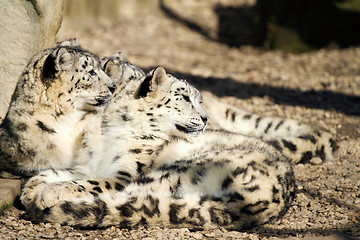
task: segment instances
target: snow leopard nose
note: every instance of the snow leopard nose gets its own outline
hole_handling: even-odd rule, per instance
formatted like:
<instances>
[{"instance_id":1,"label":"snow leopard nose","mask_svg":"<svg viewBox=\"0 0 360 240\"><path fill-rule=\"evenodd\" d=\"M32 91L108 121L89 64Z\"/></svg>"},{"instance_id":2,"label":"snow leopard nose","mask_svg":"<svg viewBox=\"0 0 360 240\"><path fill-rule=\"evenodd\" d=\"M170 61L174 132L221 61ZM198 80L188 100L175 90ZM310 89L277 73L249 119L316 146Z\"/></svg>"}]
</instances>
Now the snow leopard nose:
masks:
<instances>
[{"instance_id":1,"label":"snow leopard nose","mask_svg":"<svg viewBox=\"0 0 360 240\"><path fill-rule=\"evenodd\" d=\"M201 116L201 119L205 125L208 123L209 119L207 116Z\"/></svg>"},{"instance_id":2,"label":"snow leopard nose","mask_svg":"<svg viewBox=\"0 0 360 240\"><path fill-rule=\"evenodd\" d=\"M112 93L114 93L116 89L116 85L114 84L115 85L108 86L109 91Z\"/></svg>"}]
</instances>

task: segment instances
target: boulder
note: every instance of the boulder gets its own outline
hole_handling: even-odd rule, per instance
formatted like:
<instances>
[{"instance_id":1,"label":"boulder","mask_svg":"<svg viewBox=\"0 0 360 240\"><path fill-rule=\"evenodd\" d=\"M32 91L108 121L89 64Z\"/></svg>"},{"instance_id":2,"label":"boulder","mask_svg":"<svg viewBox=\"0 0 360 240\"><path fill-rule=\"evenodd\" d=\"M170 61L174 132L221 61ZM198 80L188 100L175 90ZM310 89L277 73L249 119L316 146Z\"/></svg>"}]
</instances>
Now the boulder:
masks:
<instances>
[{"instance_id":1,"label":"boulder","mask_svg":"<svg viewBox=\"0 0 360 240\"><path fill-rule=\"evenodd\" d=\"M5 115L18 79L31 56L42 49L55 46L56 40L56 34L61 26L63 7L63 0L34 0L30 1L16 0L2 1L0 9L0 99L0 121Z\"/></svg>"}]
</instances>

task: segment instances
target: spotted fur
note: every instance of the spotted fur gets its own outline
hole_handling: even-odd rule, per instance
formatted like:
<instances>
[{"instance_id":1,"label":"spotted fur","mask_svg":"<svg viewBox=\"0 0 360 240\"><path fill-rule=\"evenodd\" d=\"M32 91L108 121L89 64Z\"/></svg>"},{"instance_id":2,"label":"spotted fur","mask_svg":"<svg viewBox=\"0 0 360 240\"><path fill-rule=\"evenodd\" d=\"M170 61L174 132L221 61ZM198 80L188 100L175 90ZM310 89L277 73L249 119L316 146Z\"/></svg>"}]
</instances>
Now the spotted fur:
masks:
<instances>
[{"instance_id":1,"label":"spotted fur","mask_svg":"<svg viewBox=\"0 0 360 240\"><path fill-rule=\"evenodd\" d=\"M271 144L285 155L293 164L306 163L314 157L319 157L324 161L330 161L334 159L338 148L336 143L332 134L328 132L306 124L301 123L295 120L276 117L266 117L253 114L221 102L220 100L206 92L204 99L204 105L210 116L212 125L208 127L212 129L223 129L229 131L259 138Z\"/></svg>"},{"instance_id":2,"label":"spotted fur","mask_svg":"<svg viewBox=\"0 0 360 240\"><path fill-rule=\"evenodd\" d=\"M102 66L102 67L108 76L112 76L113 79L117 79L116 83L118 87L118 91L122 91L122 89L127 85L128 81L139 80L143 77L146 76L145 72L139 67L133 64L132 64L125 59L124 58L121 52L117 52L110 57L105 57L101 58Z\"/></svg>"},{"instance_id":3,"label":"spotted fur","mask_svg":"<svg viewBox=\"0 0 360 240\"><path fill-rule=\"evenodd\" d=\"M60 169L71 166L78 140L84 128L95 114L103 111L106 104L110 99L115 88L113 81L103 72L98 57L93 54L78 47L60 43L57 47L43 50L32 58L19 79L6 116L0 127L0 165L7 170L26 173L52 168Z\"/></svg>"},{"instance_id":4,"label":"spotted fur","mask_svg":"<svg viewBox=\"0 0 360 240\"><path fill-rule=\"evenodd\" d=\"M205 98L204 104L211 117L209 129L203 132L209 118L203 107L201 94L185 82L165 73L162 68L158 68L147 75L142 70L123 59L119 52L108 59L102 59L102 67L117 85L117 89L103 115L99 114L92 118L78 140L71 168L46 170L28 181L20 198L27 209L28 218L85 227L103 227L113 225L125 228L135 228L140 226L185 227L193 229L208 229L222 227L239 230L251 228L276 220L286 213L294 197L294 177L290 162L297 163L318 156L325 160L331 160L335 145L329 133L316 130L308 126L289 119L262 117L220 103L214 98ZM52 130L38 122L38 127L47 133ZM63 46L72 46L74 42L68 42Z\"/></svg>"},{"instance_id":5,"label":"spotted fur","mask_svg":"<svg viewBox=\"0 0 360 240\"><path fill-rule=\"evenodd\" d=\"M204 98L203 105L207 112L211 121L209 122L208 129L217 130L224 130L235 133L259 138L271 144L284 154L293 164L306 163L314 157L319 157L324 161L330 161L335 158L338 147L334 139L333 135L326 131L321 130L295 120L277 117L270 117L260 116L256 114L250 113L230 105L222 103L221 100L212 95L207 92L203 92ZM109 62L112 66L112 71L106 72L117 85L125 85L130 81L138 78L146 74L137 66L126 61L118 61L113 58L120 55L116 54L111 57L102 59L103 65L105 65Z\"/></svg>"},{"instance_id":6,"label":"spotted fur","mask_svg":"<svg viewBox=\"0 0 360 240\"><path fill-rule=\"evenodd\" d=\"M126 228L135 228L141 226L186 227L193 229L208 229L222 227L230 229L246 229L277 220L287 211L294 197L294 177L290 163L286 157L273 147L260 139L220 130L204 131L208 121L208 117L201 104L201 94L186 82L165 73L164 68L157 68L151 75L142 77L139 81L130 81L115 93L105 112L101 125L102 141L96 143L97 147L85 146L83 153L92 159L83 165L87 167L93 163L94 150L102 149L103 155L91 172L81 175L78 168L63 170L47 170L29 180L24 189L21 198L29 217L38 220L88 227L101 227L113 225ZM98 134L96 126L93 131L87 131L87 139L94 139Z\"/></svg>"}]
</instances>

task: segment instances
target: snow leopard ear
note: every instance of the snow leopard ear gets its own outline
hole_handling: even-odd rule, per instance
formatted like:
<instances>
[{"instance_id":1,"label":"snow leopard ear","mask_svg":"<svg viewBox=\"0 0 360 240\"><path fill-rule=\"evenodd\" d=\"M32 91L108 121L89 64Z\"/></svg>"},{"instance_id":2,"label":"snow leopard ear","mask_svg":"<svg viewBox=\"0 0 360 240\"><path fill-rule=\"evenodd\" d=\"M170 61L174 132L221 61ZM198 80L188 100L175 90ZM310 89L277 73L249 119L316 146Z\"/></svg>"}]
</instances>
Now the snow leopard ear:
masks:
<instances>
[{"instance_id":1,"label":"snow leopard ear","mask_svg":"<svg viewBox=\"0 0 360 240\"><path fill-rule=\"evenodd\" d=\"M152 71L152 75L146 77L141 84L137 92L136 97L136 98L140 98L148 96L152 97L156 97L160 87L166 82L167 82L168 78L165 69L162 67L157 67L156 69Z\"/></svg>"},{"instance_id":2,"label":"snow leopard ear","mask_svg":"<svg viewBox=\"0 0 360 240\"><path fill-rule=\"evenodd\" d=\"M66 46L76 47L80 47L79 43L78 43L76 38L73 38L69 39L65 41L61 42L57 42L57 47Z\"/></svg>"},{"instance_id":3,"label":"snow leopard ear","mask_svg":"<svg viewBox=\"0 0 360 240\"><path fill-rule=\"evenodd\" d=\"M123 55L119 50L118 52L114 54L110 57L103 57L101 60L101 64L102 68L106 74L110 77L114 75L119 71L120 67L120 61L122 61L124 60Z\"/></svg>"},{"instance_id":4,"label":"snow leopard ear","mask_svg":"<svg viewBox=\"0 0 360 240\"><path fill-rule=\"evenodd\" d=\"M105 62L103 65L103 69L106 74L110 77L111 77L116 74L119 70L119 65L112 59L110 59L106 61Z\"/></svg>"},{"instance_id":5,"label":"snow leopard ear","mask_svg":"<svg viewBox=\"0 0 360 240\"><path fill-rule=\"evenodd\" d=\"M153 73L151 83L151 90L157 90L159 86L163 85L168 79L165 69L162 67L157 67Z\"/></svg>"},{"instance_id":6,"label":"snow leopard ear","mask_svg":"<svg viewBox=\"0 0 360 240\"><path fill-rule=\"evenodd\" d=\"M68 52L66 48L65 47L61 47L55 52L47 57L44 63L42 71L42 77L41 79L44 84L48 86L53 82L56 73L61 70L65 70L71 68L73 64L72 59L72 54Z\"/></svg>"},{"instance_id":7,"label":"snow leopard ear","mask_svg":"<svg viewBox=\"0 0 360 240\"><path fill-rule=\"evenodd\" d=\"M121 51L119 51L117 52L110 56L112 57L109 58L113 59L122 60L124 60L124 59L123 55Z\"/></svg>"},{"instance_id":8,"label":"snow leopard ear","mask_svg":"<svg viewBox=\"0 0 360 240\"><path fill-rule=\"evenodd\" d=\"M73 55L68 51L66 47L61 47L56 53L55 67L58 71L61 70L67 70L72 68L73 64Z\"/></svg>"},{"instance_id":9,"label":"snow leopard ear","mask_svg":"<svg viewBox=\"0 0 360 240\"><path fill-rule=\"evenodd\" d=\"M150 91L150 96L154 98L159 95L163 86L168 82L169 82L169 79L165 70L163 67L157 67L153 73L150 83L150 87L151 93ZM167 95L167 90L166 93Z\"/></svg>"}]
</instances>

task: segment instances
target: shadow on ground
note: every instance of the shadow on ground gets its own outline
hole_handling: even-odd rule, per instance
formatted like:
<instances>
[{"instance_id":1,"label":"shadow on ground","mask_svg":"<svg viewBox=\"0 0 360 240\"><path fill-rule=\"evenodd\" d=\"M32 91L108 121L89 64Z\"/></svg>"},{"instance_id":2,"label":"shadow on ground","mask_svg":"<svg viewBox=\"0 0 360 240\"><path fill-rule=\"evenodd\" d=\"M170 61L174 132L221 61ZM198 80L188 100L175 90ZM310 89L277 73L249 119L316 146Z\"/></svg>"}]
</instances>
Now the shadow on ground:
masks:
<instances>
[{"instance_id":1,"label":"shadow on ground","mask_svg":"<svg viewBox=\"0 0 360 240\"><path fill-rule=\"evenodd\" d=\"M262 85L254 83L241 83L228 78L214 78L212 77L206 78L178 72L172 72L175 76L186 79L193 85L199 89L209 91L219 97L232 96L242 99L250 98L255 96L260 97L269 96L275 103L280 104L294 106L302 106L315 109L332 110L349 115L360 116L360 96L334 92L325 90L319 91L312 90L308 91L303 91L296 89L277 87L266 85Z\"/></svg>"},{"instance_id":2,"label":"shadow on ground","mask_svg":"<svg viewBox=\"0 0 360 240\"><path fill-rule=\"evenodd\" d=\"M360 0L353 0L353 2L340 0L295 0L291 1L285 0L257 0L256 4L252 6L248 5L232 6L228 7L220 5L214 6L213 10L217 17L218 25L218 29L212 29L214 33L210 33L207 27L185 18L179 15L175 10L168 6L161 0L160 7L166 16L197 32L211 40L231 46L251 45L262 47L266 49L278 49L290 52L299 53L330 46L336 46L342 48L359 45L360 43L360 31L357 31L360 20Z\"/></svg>"}]
</instances>

